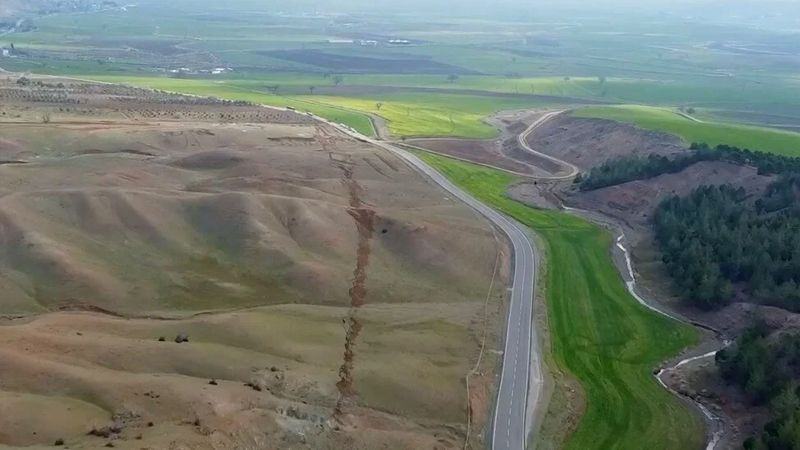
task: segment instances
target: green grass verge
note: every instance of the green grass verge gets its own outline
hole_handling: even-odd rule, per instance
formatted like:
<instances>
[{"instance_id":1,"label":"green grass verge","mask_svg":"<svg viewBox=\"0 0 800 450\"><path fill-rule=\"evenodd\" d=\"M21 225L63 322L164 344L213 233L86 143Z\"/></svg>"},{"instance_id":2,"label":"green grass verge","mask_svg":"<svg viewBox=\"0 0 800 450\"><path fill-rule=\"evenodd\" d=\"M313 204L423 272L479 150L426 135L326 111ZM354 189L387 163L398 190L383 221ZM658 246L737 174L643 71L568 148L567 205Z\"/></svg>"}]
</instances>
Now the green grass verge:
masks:
<instances>
[{"instance_id":1,"label":"green grass verge","mask_svg":"<svg viewBox=\"0 0 800 450\"><path fill-rule=\"evenodd\" d=\"M586 396L586 411L575 433L567 439L566 449L633 449L638 448L683 449L701 448L704 443L703 422L698 413L663 389L653 378L652 371L659 363L697 342L698 334L693 328L660 316L641 306L629 295L609 257L612 238L607 231L581 219L564 213L534 209L508 198L505 193L507 187L516 178L503 172L427 153L419 152L420 157L477 198L535 230L546 243L549 269L545 279L553 357L557 364L571 373L583 386Z\"/></svg>"},{"instance_id":2,"label":"green grass verge","mask_svg":"<svg viewBox=\"0 0 800 450\"><path fill-rule=\"evenodd\" d=\"M695 122L683 117L668 109L645 106L623 105L621 106L609 106L587 107L577 110L573 114L579 117L600 118L633 124L644 129L666 132L678 136L687 142L705 142L712 146L722 144L770 152L787 156L800 156L800 133L760 127L717 122Z\"/></svg>"}]
</instances>

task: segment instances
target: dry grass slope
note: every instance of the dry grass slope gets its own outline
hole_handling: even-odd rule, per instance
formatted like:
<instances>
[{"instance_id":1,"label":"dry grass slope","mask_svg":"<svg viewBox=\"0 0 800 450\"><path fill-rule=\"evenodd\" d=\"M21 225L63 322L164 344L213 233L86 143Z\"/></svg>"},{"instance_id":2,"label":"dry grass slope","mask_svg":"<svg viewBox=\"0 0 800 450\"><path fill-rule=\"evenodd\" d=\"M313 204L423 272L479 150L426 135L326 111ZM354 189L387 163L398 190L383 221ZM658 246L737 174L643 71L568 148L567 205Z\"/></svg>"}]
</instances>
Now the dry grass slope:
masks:
<instances>
[{"instance_id":1,"label":"dry grass slope","mask_svg":"<svg viewBox=\"0 0 800 450\"><path fill-rule=\"evenodd\" d=\"M275 118L273 124L259 111L242 112L242 122L217 120L241 105L165 103L161 108L178 110L172 118L153 110L146 116L135 113L140 106L114 100L111 86L94 95L84 94L81 112L69 111L47 99L37 102L24 95L0 107L0 159L20 163L0 165L0 361L0 445L49 445L62 438L72 448L101 447L110 441L120 448L449 448L461 445L468 406L463 379L477 355L483 328L488 325L492 344L502 310L502 285L493 293L488 319L483 307L499 248L490 227L467 208L455 202L388 153L309 122L304 116ZM359 282L358 334L353 335L348 375L352 384L346 403L337 387L345 349L345 321L353 315L354 266ZM369 246L356 220L369 215ZM41 124L41 110L51 111L50 123ZM491 390L489 375L475 391ZM489 357L483 370L490 374L495 361ZM66 91L92 91L78 83ZM173 342L184 334L189 342Z\"/></svg>"}]
</instances>

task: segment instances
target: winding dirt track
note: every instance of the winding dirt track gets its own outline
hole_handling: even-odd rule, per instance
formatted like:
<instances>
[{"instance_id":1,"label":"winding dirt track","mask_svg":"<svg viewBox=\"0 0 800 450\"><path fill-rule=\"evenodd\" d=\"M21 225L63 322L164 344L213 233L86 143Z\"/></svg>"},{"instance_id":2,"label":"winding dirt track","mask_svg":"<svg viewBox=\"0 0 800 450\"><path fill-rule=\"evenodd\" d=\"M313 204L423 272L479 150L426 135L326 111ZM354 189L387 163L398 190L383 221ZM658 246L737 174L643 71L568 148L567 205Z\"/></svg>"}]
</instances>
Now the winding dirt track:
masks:
<instances>
[{"instance_id":1,"label":"winding dirt track","mask_svg":"<svg viewBox=\"0 0 800 450\"><path fill-rule=\"evenodd\" d=\"M575 177L580 173L580 169L576 166L572 164L554 157L537 151L530 147L528 143L528 137L545 123L564 112L563 110L549 112L543 115L534 122L524 131L518 135L518 142L521 148L530 153L538 157L546 159L560 166L567 168L567 173L563 175L543 176L529 176L532 178L543 180L567 180Z\"/></svg>"}]
</instances>

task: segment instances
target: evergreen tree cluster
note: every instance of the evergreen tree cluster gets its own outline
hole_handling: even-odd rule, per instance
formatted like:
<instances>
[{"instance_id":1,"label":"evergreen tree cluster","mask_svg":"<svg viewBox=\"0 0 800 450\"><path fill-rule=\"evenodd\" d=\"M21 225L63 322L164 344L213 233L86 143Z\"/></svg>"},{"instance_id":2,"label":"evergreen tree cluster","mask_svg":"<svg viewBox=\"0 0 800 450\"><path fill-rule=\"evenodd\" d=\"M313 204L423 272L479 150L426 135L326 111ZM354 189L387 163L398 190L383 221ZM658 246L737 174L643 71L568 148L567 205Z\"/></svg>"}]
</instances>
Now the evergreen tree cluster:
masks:
<instances>
[{"instance_id":1,"label":"evergreen tree cluster","mask_svg":"<svg viewBox=\"0 0 800 450\"><path fill-rule=\"evenodd\" d=\"M592 169L580 182L580 190L587 191L620 184L636 180L647 179L668 173L677 173L698 162L714 159L719 159L721 155L709 149L695 150L689 153L671 158L653 154L644 157L638 156L625 156L608 160L601 165Z\"/></svg>"},{"instance_id":2,"label":"evergreen tree cluster","mask_svg":"<svg viewBox=\"0 0 800 450\"><path fill-rule=\"evenodd\" d=\"M748 199L744 189L730 186L702 186L683 198L675 196L665 200L659 205L654 216L656 236L668 271L684 298L696 306L705 309L712 309L723 306L732 301L738 290L747 294L755 301L800 312L800 213L800 176L788 175L775 182L763 197L754 202Z\"/></svg>"},{"instance_id":3,"label":"evergreen tree cluster","mask_svg":"<svg viewBox=\"0 0 800 450\"><path fill-rule=\"evenodd\" d=\"M760 323L751 328L738 338L734 345L717 353L716 362L724 379L741 386L755 403L768 405L770 413L769 421L760 433L747 439L744 444L744 448L750 450L790 450L800 448L800 393L798 389L798 379L800 375L800 334L786 334L776 338L769 337L769 331L764 324Z\"/></svg>"},{"instance_id":4,"label":"evergreen tree cluster","mask_svg":"<svg viewBox=\"0 0 800 450\"><path fill-rule=\"evenodd\" d=\"M736 164L753 166L757 168L760 174L768 175L770 174L779 175L795 173L800 173L800 158L780 155L776 154L724 145L718 145L712 149L719 154L718 160L729 162ZM701 152L706 152L711 149L706 143L693 143L690 147L690 151Z\"/></svg>"},{"instance_id":5,"label":"evergreen tree cluster","mask_svg":"<svg viewBox=\"0 0 800 450\"><path fill-rule=\"evenodd\" d=\"M741 165L748 165L756 167L760 174L779 174L800 173L800 158L795 158L779 155L724 145L719 145L713 148L703 143L693 143L690 147L690 152L678 155L671 158L652 154L647 156L627 156L611 159L605 162L577 180L580 190L587 191L620 184L632 181L653 178L663 174L679 172L698 162L705 161L723 161Z\"/></svg>"},{"instance_id":6,"label":"evergreen tree cluster","mask_svg":"<svg viewBox=\"0 0 800 450\"><path fill-rule=\"evenodd\" d=\"M683 297L692 304L705 309L721 307L739 297L800 312L800 159L724 146L711 149L705 144L692 144L692 155L679 156L667 163L661 158L641 158L638 166L621 176L624 171L611 168L599 173L606 180L630 178L639 179L675 171L700 161L715 160L756 167L760 173L781 175L759 198L750 198L744 189L731 186L701 186L686 196L666 199L659 205L653 218L657 240L667 269ZM762 430L745 441L744 447L749 450L800 450L800 334L770 335L770 330L761 322L744 333L733 346L718 353L716 358L720 372L725 379L742 387L754 403L769 406L769 421Z\"/></svg>"},{"instance_id":7,"label":"evergreen tree cluster","mask_svg":"<svg viewBox=\"0 0 800 450\"><path fill-rule=\"evenodd\" d=\"M770 185L764 197L757 200L755 204L756 208L759 213L789 212L795 215L800 215L800 203L798 203L798 187L800 187L800 173L795 173L782 176L778 181Z\"/></svg>"}]
</instances>

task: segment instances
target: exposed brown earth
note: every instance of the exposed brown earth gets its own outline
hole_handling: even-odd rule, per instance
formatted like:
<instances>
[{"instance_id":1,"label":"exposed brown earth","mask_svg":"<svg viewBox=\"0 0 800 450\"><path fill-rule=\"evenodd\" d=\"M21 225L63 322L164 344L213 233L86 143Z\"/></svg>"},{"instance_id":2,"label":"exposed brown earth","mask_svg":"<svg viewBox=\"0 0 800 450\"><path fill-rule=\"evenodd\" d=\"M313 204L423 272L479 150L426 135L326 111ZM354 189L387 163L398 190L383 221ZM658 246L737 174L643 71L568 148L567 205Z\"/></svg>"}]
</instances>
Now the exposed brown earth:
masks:
<instances>
[{"instance_id":1,"label":"exposed brown earth","mask_svg":"<svg viewBox=\"0 0 800 450\"><path fill-rule=\"evenodd\" d=\"M744 187L750 197L756 198L762 194L775 177L759 175L756 169L723 162L700 162L680 172L584 192L567 183L522 182L511 188L508 193L518 200L540 207L558 207L563 204L589 211L602 223L612 223L622 228L634 262L639 292L686 317L718 331L726 338L736 337L758 318L765 319L770 326L783 332L800 330L800 315L776 308L740 302L736 302L720 310L709 312L700 311L684 304L673 290L653 237L651 218L661 200L673 195L686 195L698 186L729 184ZM529 140L538 150L566 160L588 170L613 157L650 154L669 155L686 151L675 138L608 121L561 116L543 125ZM765 408L756 408L740 390L723 382L717 372L712 358L706 358L667 372L663 379L676 391L703 404L712 412L725 418L725 434L718 448L740 448L744 439L763 427L766 417ZM701 345L700 353L716 347L710 342Z\"/></svg>"},{"instance_id":2,"label":"exposed brown earth","mask_svg":"<svg viewBox=\"0 0 800 450\"><path fill-rule=\"evenodd\" d=\"M414 139L406 141L410 144L439 153L477 163L483 164L526 175L532 175L538 173L535 167L513 159L503 154L503 142L498 140L441 139Z\"/></svg>"},{"instance_id":3,"label":"exposed brown earth","mask_svg":"<svg viewBox=\"0 0 800 450\"><path fill-rule=\"evenodd\" d=\"M576 165L583 170L587 170L615 157L654 154L669 156L688 151L679 139L671 135L639 129L630 125L599 119L575 118L566 113L558 115L542 124L529 136L527 143L534 150ZM548 177L559 174L564 168L553 161L525 150L519 144L517 137L532 123L547 111L519 111L502 113L488 120L501 130L501 137L495 140L443 139L413 139L408 143L445 155L514 172L523 175L538 177ZM521 190L516 191L521 195L527 195Z\"/></svg>"},{"instance_id":4,"label":"exposed brown earth","mask_svg":"<svg viewBox=\"0 0 800 450\"><path fill-rule=\"evenodd\" d=\"M736 165L724 162L699 162L678 173L661 175L650 179L640 180L609 187L583 192L576 192L568 196L568 202L582 209L594 210L615 218L632 227L649 228L652 216L656 208L663 200L674 195L685 196L700 185L719 185L733 183L746 189L749 195L761 195L775 178L758 174L755 168Z\"/></svg>"},{"instance_id":5,"label":"exposed brown earth","mask_svg":"<svg viewBox=\"0 0 800 450\"><path fill-rule=\"evenodd\" d=\"M746 438L763 430L769 416L767 407L763 405L755 405L740 387L726 383L722 378L712 358L691 363L669 372L667 381L679 392L704 404L709 410L728 418L726 432L718 448L742 448L742 443ZM800 314L791 313L779 308L745 303L735 303L719 311L698 314L694 316L699 320L721 326L721 331L729 336L737 336L757 320L763 320L769 328L777 331L773 339L784 333L800 333Z\"/></svg>"},{"instance_id":6,"label":"exposed brown earth","mask_svg":"<svg viewBox=\"0 0 800 450\"><path fill-rule=\"evenodd\" d=\"M523 149L517 137L536 121L549 111L512 111L500 113L486 120L491 124L497 127L502 133L498 139L490 140L450 139L446 138L426 139L415 139L407 141L413 145L452 157L509 171L525 176L540 177L550 177L560 172L564 167L544 157L532 153Z\"/></svg>"},{"instance_id":7,"label":"exposed brown earth","mask_svg":"<svg viewBox=\"0 0 800 450\"><path fill-rule=\"evenodd\" d=\"M731 184L745 188L748 195L753 198L761 196L775 177L760 175L756 168L715 161L696 163L680 172L583 192L568 184L561 184L524 182L512 187L509 192L515 199L542 207L554 207L562 203L577 208L597 213L621 226L625 232L638 275L640 291L650 293L649 298L657 299L682 313L733 337L751 322L753 311L762 307L737 303L714 313L707 313L683 306L672 291L653 237L651 220L656 207L665 199L674 195L683 196L702 185L716 185ZM541 127L552 132L555 125L560 131L556 134L567 138L568 145L574 150L550 153L570 156L573 163L580 164L590 161L598 165L610 157L653 154L667 155L686 151L670 137L663 143L664 135L637 129L628 125L602 120L577 118L561 116ZM539 135L538 129L535 141L547 145L567 145ZM606 133L605 137L590 138L592 130ZM575 154L581 149L586 149L587 157ZM621 143L612 148L611 143Z\"/></svg>"},{"instance_id":8,"label":"exposed brown earth","mask_svg":"<svg viewBox=\"0 0 800 450\"><path fill-rule=\"evenodd\" d=\"M485 326L489 331L488 345L497 346L509 254L506 248L487 314L485 304L499 246L489 225L388 152L354 140L301 115L215 101L149 93L133 90L65 81L64 87L25 87L0 105L0 159L25 163L0 165L0 373L0 445L50 445L62 438L70 448L98 448L112 442L116 448L331 448L453 448L462 446L469 405L463 378L475 364ZM492 392L497 356L488 352L475 392ZM344 393L347 401L340 421L333 416ZM475 429L482 430L489 415L476 414ZM0 82L0 91L18 89L12 80ZM473 432L472 445L483 445L483 434Z\"/></svg>"},{"instance_id":9,"label":"exposed brown earth","mask_svg":"<svg viewBox=\"0 0 800 450\"><path fill-rule=\"evenodd\" d=\"M540 181L522 181L512 185L508 188L507 193L511 198L534 207L545 209L559 209L562 203L559 186L564 183L552 183Z\"/></svg>"},{"instance_id":10,"label":"exposed brown earth","mask_svg":"<svg viewBox=\"0 0 800 450\"><path fill-rule=\"evenodd\" d=\"M339 370L339 381L336 383L340 396L334 411L335 416L339 421L345 412L344 408L353 401L356 394L353 384L353 375L355 360L355 348L358 338L363 326L357 315L358 311L367 301L367 271L371 250L371 241L374 233L375 211L364 207L361 198L363 189L353 177L352 167L344 162L338 164L343 173L343 182L348 188L350 200L350 207L349 214L353 217L358 235L358 245L356 251L356 262L351 286L349 292L351 309L346 324L343 360Z\"/></svg>"},{"instance_id":11,"label":"exposed brown earth","mask_svg":"<svg viewBox=\"0 0 800 450\"><path fill-rule=\"evenodd\" d=\"M686 148L676 136L640 129L630 125L602 119L592 119L572 117L568 114L562 114L543 124L528 139L528 144L536 150L573 164L584 170L591 169L614 157L655 154L667 156L685 152Z\"/></svg>"},{"instance_id":12,"label":"exposed brown earth","mask_svg":"<svg viewBox=\"0 0 800 450\"><path fill-rule=\"evenodd\" d=\"M743 448L743 442L746 438L763 429L768 413L766 407L754 405L744 394L740 388L725 383L718 371L713 358L708 358L703 360L696 361L671 371L666 375L665 380L670 386L682 395L692 398L701 403L716 415L722 415L727 419L725 425L725 432L716 448L725 449L738 449Z\"/></svg>"}]
</instances>

